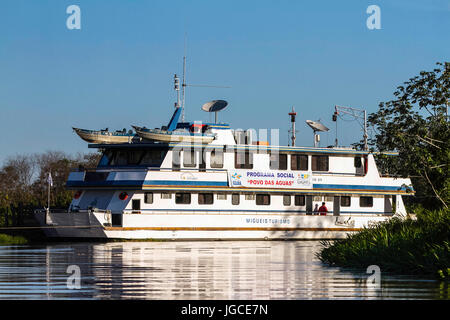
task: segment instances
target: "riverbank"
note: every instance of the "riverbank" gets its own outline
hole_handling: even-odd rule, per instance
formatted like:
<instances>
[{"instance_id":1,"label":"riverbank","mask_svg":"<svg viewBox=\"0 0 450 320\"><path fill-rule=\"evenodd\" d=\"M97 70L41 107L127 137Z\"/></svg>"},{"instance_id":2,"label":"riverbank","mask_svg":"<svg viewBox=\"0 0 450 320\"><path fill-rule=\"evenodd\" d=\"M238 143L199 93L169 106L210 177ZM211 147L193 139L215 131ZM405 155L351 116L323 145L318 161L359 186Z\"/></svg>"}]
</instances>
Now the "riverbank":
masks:
<instances>
[{"instance_id":1,"label":"riverbank","mask_svg":"<svg viewBox=\"0 0 450 320\"><path fill-rule=\"evenodd\" d=\"M331 266L359 268L366 268L370 265L378 265L382 271L404 274L416 274L436 277L440 279L450 280L450 210L445 209L434 211L423 210L416 212L417 220L410 219L402 220L395 218L371 228L364 229L360 232L350 235L345 240L327 241L322 242L323 248L317 255L321 261Z\"/></svg>"}]
</instances>

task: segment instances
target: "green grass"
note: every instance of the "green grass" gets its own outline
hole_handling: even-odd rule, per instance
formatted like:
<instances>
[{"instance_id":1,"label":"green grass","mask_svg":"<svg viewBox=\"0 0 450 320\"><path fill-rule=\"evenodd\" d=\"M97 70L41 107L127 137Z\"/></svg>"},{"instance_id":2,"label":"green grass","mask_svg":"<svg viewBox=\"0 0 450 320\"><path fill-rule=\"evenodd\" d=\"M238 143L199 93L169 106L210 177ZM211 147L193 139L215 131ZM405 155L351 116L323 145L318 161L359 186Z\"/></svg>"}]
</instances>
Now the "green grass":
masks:
<instances>
[{"instance_id":1,"label":"green grass","mask_svg":"<svg viewBox=\"0 0 450 320\"><path fill-rule=\"evenodd\" d=\"M366 268L370 265L378 265L382 271L404 274L412 274L431 275L441 279L450 279L450 213L448 209L433 211L422 210L417 213L417 220L406 219L402 220L395 218L371 228L366 228L357 233L349 235L345 240L327 241L322 242L323 248L317 255L321 261L332 266L359 268Z\"/></svg>"},{"instance_id":2,"label":"green grass","mask_svg":"<svg viewBox=\"0 0 450 320\"><path fill-rule=\"evenodd\" d=\"M14 245L27 244L28 242L29 241L25 238L21 236L13 236L5 234L0 234L0 245Z\"/></svg>"}]
</instances>

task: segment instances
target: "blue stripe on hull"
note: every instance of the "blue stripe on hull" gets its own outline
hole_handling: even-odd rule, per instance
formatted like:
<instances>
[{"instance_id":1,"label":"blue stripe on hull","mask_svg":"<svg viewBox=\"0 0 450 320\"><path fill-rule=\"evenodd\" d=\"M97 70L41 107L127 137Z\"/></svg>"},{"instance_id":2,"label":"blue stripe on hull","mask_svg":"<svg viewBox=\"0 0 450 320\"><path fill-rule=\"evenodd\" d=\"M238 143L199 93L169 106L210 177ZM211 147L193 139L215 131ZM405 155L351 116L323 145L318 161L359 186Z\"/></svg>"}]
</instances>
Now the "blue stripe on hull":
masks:
<instances>
[{"instance_id":1,"label":"blue stripe on hull","mask_svg":"<svg viewBox=\"0 0 450 320\"><path fill-rule=\"evenodd\" d=\"M390 186L378 186L356 185L341 185L321 184L313 184L313 188L316 189L337 189L358 190L378 190L397 191L406 190L406 188L404 187Z\"/></svg>"},{"instance_id":2,"label":"blue stripe on hull","mask_svg":"<svg viewBox=\"0 0 450 320\"><path fill-rule=\"evenodd\" d=\"M141 186L145 185L164 186L212 186L219 187L228 186L228 182L212 181L178 181L156 180L113 180L111 181L67 181L66 185L69 187L74 186L84 187L95 186Z\"/></svg>"}]
</instances>

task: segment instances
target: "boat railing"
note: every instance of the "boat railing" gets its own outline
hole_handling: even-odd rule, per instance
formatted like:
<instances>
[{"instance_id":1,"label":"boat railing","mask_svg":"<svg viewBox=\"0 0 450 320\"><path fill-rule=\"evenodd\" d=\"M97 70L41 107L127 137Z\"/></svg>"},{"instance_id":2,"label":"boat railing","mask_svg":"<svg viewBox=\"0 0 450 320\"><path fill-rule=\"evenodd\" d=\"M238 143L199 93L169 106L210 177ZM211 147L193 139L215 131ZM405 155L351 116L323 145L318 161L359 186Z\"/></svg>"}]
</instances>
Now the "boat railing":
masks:
<instances>
[{"instance_id":1,"label":"boat railing","mask_svg":"<svg viewBox=\"0 0 450 320\"><path fill-rule=\"evenodd\" d=\"M74 172L121 172L134 171L132 172L139 171L157 171L172 172L170 171L179 172L227 172L229 169L210 169L188 168L174 168L152 167L146 167L138 166L134 167L128 166L126 167L108 167L86 168L76 168L71 171Z\"/></svg>"}]
</instances>

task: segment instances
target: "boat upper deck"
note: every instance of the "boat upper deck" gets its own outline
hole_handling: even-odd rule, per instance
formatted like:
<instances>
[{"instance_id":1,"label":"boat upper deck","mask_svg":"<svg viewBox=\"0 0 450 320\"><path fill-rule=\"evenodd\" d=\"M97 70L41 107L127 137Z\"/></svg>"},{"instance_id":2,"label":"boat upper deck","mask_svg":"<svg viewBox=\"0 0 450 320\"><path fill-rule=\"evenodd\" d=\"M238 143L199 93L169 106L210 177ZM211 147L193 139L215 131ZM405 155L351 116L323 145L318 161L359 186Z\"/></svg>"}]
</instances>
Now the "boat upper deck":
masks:
<instances>
[{"instance_id":1,"label":"boat upper deck","mask_svg":"<svg viewBox=\"0 0 450 320\"><path fill-rule=\"evenodd\" d=\"M273 152L306 153L338 154L359 155L366 155L372 153L394 156L398 155L398 152L391 151L381 152L374 152L341 147L314 147L286 146L264 145L228 144L224 145L220 144L201 144L181 143L173 142L175 143L152 142L135 142L131 143L109 144L89 144L88 148L107 149L135 149L168 148L170 149L175 148L188 148L212 150L215 149L224 149L224 151L246 150L250 151Z\"/></svg>"}]
</instances>

